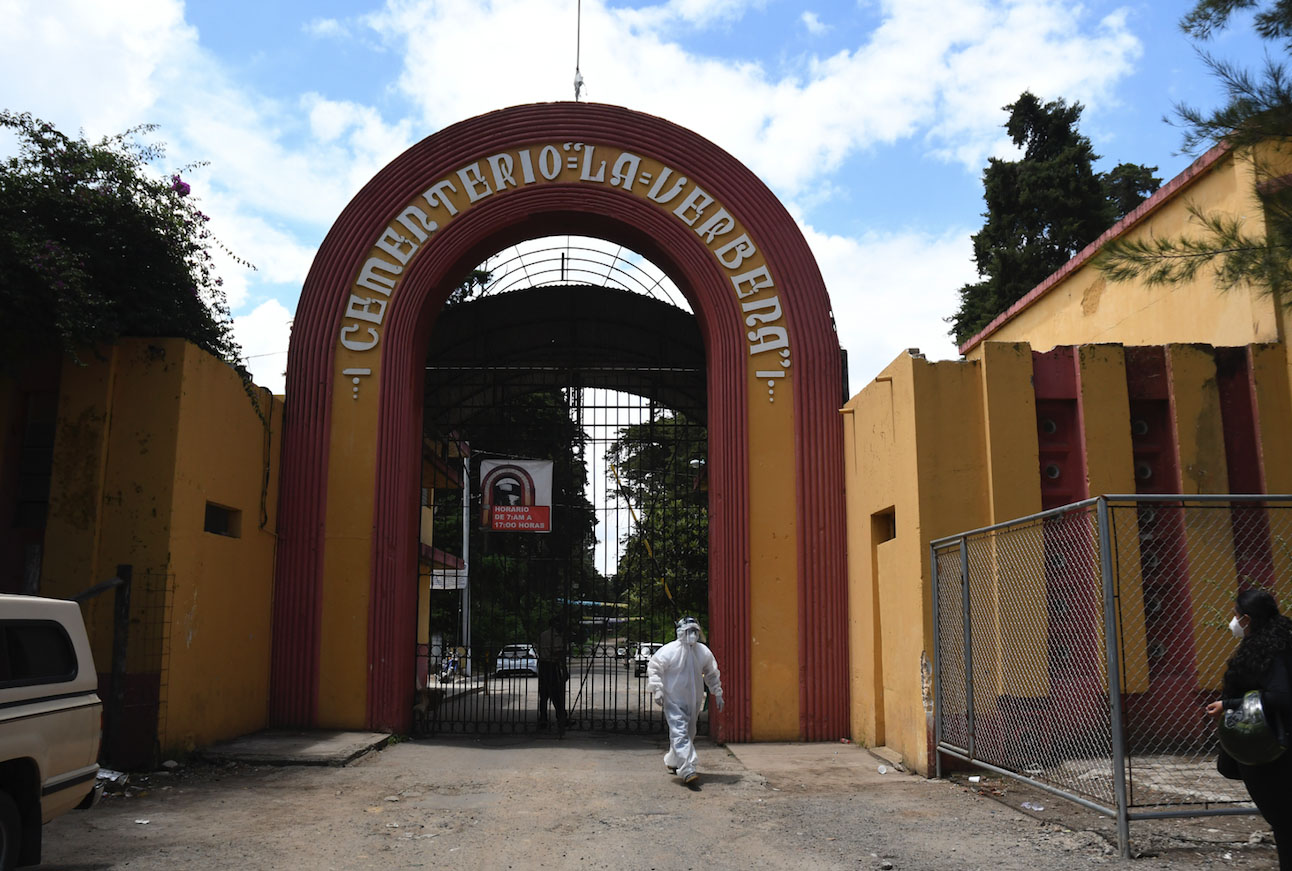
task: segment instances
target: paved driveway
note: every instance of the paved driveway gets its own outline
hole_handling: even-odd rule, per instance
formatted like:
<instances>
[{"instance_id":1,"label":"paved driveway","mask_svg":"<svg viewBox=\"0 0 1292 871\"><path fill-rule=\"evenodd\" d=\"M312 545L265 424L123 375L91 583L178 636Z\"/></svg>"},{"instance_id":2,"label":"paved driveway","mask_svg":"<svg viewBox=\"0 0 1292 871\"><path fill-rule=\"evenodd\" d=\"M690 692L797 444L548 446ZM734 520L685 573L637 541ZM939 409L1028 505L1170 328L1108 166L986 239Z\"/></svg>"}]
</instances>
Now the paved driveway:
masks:
<instances>
[{"instance_id":1,"label":"paved driveway","mask_svg":"<svg viewBox=\"0 0 1292 871\"><path fill-rule=\"evenodd\" d=\"M660 738L544 734L504 738L407 741L361 756L343 767L225 763L190 765L134 783L144 789L55 821L45 828L45 867L89 871L103 869L462 869L595 868L634 869L996 869L1000 871L1052 871L1121 863L1110 845L1114 828L1105 820L1039 793L989 778L978 784L928 780L892 770L869 752L848 744L700 746L702 785L694 792L665 772ZM1155 855L1133 861L1132 869L1228 868L1274 869L1277 864L1270 844L1247 844L1249 834L1264 827L1257 818L1239 817L1219 821L1132 825L1135 846ZM1018 811L1024 800L1045 806L1043 811Z\"/></svg>"}]
</instances>

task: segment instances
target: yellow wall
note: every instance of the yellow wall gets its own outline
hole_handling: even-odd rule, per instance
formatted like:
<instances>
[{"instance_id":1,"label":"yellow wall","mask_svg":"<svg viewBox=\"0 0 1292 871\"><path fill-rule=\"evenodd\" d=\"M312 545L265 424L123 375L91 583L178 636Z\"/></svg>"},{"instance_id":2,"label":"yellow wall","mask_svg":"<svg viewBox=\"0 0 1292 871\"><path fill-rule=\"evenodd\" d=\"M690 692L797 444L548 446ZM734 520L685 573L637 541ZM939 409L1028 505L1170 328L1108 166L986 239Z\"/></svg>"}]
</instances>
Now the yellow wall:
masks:
<instances>
[{"instance_id":1,"label":"yellow wall","mask_svg":"<svg viewBox=\"0 0 1292 871\"><path fill-rule=\"evenodd\" d=\"M849 627L850 731L854 737L876 746L885 743L882 700L882 647L878 637L879 626L878 589L874 580L879 572L874 544L876 530L862 518L877 516L866 497L877 491L879 500L892 491L891 468L875 462L871 455L893 456L892 376L886 375L878 379L887 392L872 391L859 393L840 411L844 416L844 466L845 482L864 480L874 490L865 490L858 486L845 487L846 534L849 559Z\"/></svg>"},{"instance_id":2,"label":"yellow wall","mask_svg":"<svg viewBox=\"0 0 1292 871\"><path fill-rule=\"evenodd\" d=\"M46 595L71 596L112 576L120 563L133 566L131 641L126 669L134 673L158 671L160 644L143 629L153 621L150 611L159 597L164 600L169 568L169 534L177 428L177 403L182 375L182 352L162 341L132 340L96 354L83 354L84 369L68 359L63 366L59 412L41 588ZM110 670L114 595L110 592L92 600L84 607L96 664L100 673Z\"/></svg>"},{"instance_id":3,"label":"yellow wall","mask_svg":"<svg viewBox=\"0 0 1292 871\"><path fill-rule=\"evenodd\" d=\"M187 750L264 727L268 706L272 580L276 539L278 447L282 424L281 407L265 389L251 390L270 428L268 432L235 370L193 346L176 344L184 360L171 519L171 623L168 702L162 746ZM203 531L207 502L239 512L236 538Z\"/></svg>"},{"instance_id":4,"label":"yellow wall","mask_svg":"<svg viewBox=\"0 0 1292 871\"><path fill-rule=\"evenodd\" d=\"M1084 345L1077 350L1080 375L1079 396L1088 494L1134 494L1135 488L1125 351L1121 345ZM1120 617L1119 631L1124 659L1123 688L1126 692L1142 692L1147 688L1149 676L1142 572L1138 535L1128 534L1118 536L1119 563L1114 569L1117 574Z\"/></svg>"},{"instance_id":5,"label":"yellow wall","mask_svg":"<svg viewBox=\"0 0 1292 871\"><path fill-rule=\"evenodd\" d=\"M846 500L848 519L852 731L855 739L867 745L883 744L899 752L916 770L927 771L929 722L925 701L924 663L933 659L932 608L928 542L937 537L990 523L981 364L954 362L931 363L921 358L902 355L845 405ZM896 536L879 544L875 533L883 526L874 519L892 509Z\"/></svg>"},{"instance_id":6,"label":"yellow wall","mask_svg":"<svg viewBox=\"0 0 1292 871\"><path fill-rule=\"evenodd\" d=\"M1087 479L1087 492L1091 494L1124 494L1135 492L1128 391L1124 348L1120 345L1085 345L1078 349L1080 378L1079 399L1083 436L1086 442L1085 463Z\"/></svg>"},{"instance_id":7,"label":"yellow wall","mask_svg":"<svg viewBox=\"0 0 1292 871\"><path fill-rule=\"evenodd\" d=\"M1037 513L1043 508L1038 475L1039 461L1032 351L1026 343L990 343L984 348L980 385L984 397L987 470L986 485L990 501L990 524ZM1044 578L1044 536L1016 536L1009 542L1008 555L993 551L992 638L979 640L990 647L980 647L976 659L991 672L989 685L1004 693L1008 683L1014 696L1042 696L1049 691L1048 677L1037 672L1031 685L1019 685L1017 674L1011 679L1005 672L1013 650L1031 660L1047 656L1047 622L1036 617L1047 613L1045 586L1031 583L1032 578Z\"/></svg>"},{"instance_id":8,"label":"yellow wall","mask_svg":"<svg viewBox=\"0 0 1292 871\"><path fill-rule=\"evenodd\" d=\"M1266 493L1292 493L1292 440L1288 437L1292 430L1292 388L1289 384L1287 363L1290 352L1287 345L1256 345L1249 350L1249 357L1254 383L1254 404L1257 428L1260 435L1260 458ZM1292 544L1282 543L1273 548L1274 572L1277 578L1292 578Z\"/></svg>"},{"instance_id":9,"label":"yellow wall","mask_svg":"<svg viewBox=\"0 0 1292 871\"><path fill-rule=\"evenodd\" d=\"M1166 348L1167 373L1171 384L1171 416L1175 431L1182 492L1188 494L1213 494L1229 492L1228 476L1215 361L1209 349L1186 345L1171 345ZM1229 535L1217 535L1214 526L1219 521L1215 512L1185 511L1184 531L1192 601L1203 602L1214 596L1208 569L1234 566L1233 540ZM1215 641L1215 620L1201 608L1193 611L1193 633L1197 649L1204 650ZM1203 660L1212 669L1199 674L1199 685L1218 689L1224 664L1222 659ZM1231 568L1221 574L1232 577Z\"/></svg>"},{"instance_id":10,"label":"yellow wall","mask_svg":"<svg viewBox=\"0 0 1292 871\"><path fill-rule=\"evenodd\" d=\"M991 342L986 344L981 358L983 367L978 387L984 398L988 468L986 481L990 502L989 523L996 523L1038 512L1042 506L1040 487L1036 472L1039 462L1036 422L1035 396L1032 387L1033 371L1032 348L1024 343Z\"/></svg>"},{"instance_id":11,"label":"yellow wall","mask_svg":"<svg viewBox=\"0 0 1292 871\"><path fill-rule=\"evenodd\" d=\"M99 552L103 516L109 505L103 492L109 446L108 413L117 369L118 347L103 351L105 360L87 355L88 365L78 365L70 359L62 360L58 420L55 438L49 510L45 536L46 552L42 568L42 590L47 596L70 597L114 575L116 564L100 565ZM106 632L91 632L98 670L106 672L110 647ZM102 611L102 596L82 609L95 626L108 628L111 610Z\"/></svg>"},{"instance_id":12,"label":"yellow wall","mask_svg":"<svg viewBox=\"0 0 1292 871\"><path fill-rule=\"evenodd\" d=\"M1288 449L1292 427L1292 387L1289 383L1287 362L1289 350L1287 345L1268 344L1253 346L1248 353L1254 385L1254 403L1261 446L1260 461L1266 492L1273 493L1292 493L1292 450Z\"/></svg>"},{"instance_id":13,"label":"yellow wall","mask_svg":"<svg viewBox=\"0 0 1292 871\"><path fill-rule=\"evenodd\" d=\"M903 354L845 405L845 461L850 587L851 725L856 741L896 749L917 771L929 771L927 691L921 684L921 656L933 660L932 594L929 541L1040 511L1039 469L1031 348L1025 343L987 343L976 360L934 363ZM975 681L1009 696L1044 696L1050 693L1043 670L1030 685L1002 667L1013 658L1046 661L1048 645L1046 571L1040 550L1044 537L1016 535L1008 541L1009 559L994 560L989 541L976 544L992 572L977 589L978 602L989 607L976 618ZM1135 492L1125 352L1120 345L1097 345L1076 348L1086 482L1092 495ZM1215 358L1210 347L1177 344L1166 347L1172 424L1186 493L1226 493L1228 483ZM1257 384L1253 395L1269 491L1286 490L1292 410L1282 346L1254 345L1248 350ZM1136 693L1149 689L1143 587L1134 528L1122 531L1118 581L1125 690ZM1215 511L1188 516L1185 533L1191 566L1232 567L1234 555L1228 536L1215 537ZM1200 610L1193 631L1200 647L1214 629ZM1211 595L1202 574L1190 579L1197 602ZM976 703L980 713L993 711L993 696L985 692ZM891 512L896 535L887 540L885 519ZM1203 686L1215 676L1199 674ZM1281 571L1287 558L1276 553Z\"/></svg>"},{"instance_id":14,"label":"yellow wall","mask_svg":"<svg viewBox=\"0 0 1292 871\"><path fill-rule=\"evenodd\" d=\"M1221 346L1243 346L1255 342L1275 342L1282 338L1284 316L1272 295L1247 286L1224 293L1215 290L1211 274L1204 269L1193 282L1154 288L1137 282L1109 283L1088 261L989 335L991 341L1026 342L1040 352L1056 346L1114 342L1129 346L1200 342ZM1263 233L1263 212L1253 193L1255 177L1250 157L1224 155L1125 235L1129 239L1197 235L1197 226L1188 211L1189 203L1203 203L1209 211L1243 216L1246 232ZM982 342L965 352L972 359L982 354Z\"/></svg>"},{"instance_id":15,"label":"yellow wall","mask_svg":"<svg viewBox=\"0 0 1292 871\"><path fill-rule=\"evenodd\" d=\"M795 493L795 468L792 460L794 439L793 418L784 412L792 403L792 383L789 379L777 389L776 404L760 401L767 388L751 379L748 419L749 434L750 626L750 679L752 739L760 741L796 740L802 737L798 703L800 680L797 631L798 621L797 532L793 510L788 510L787 495Z\"/></svg>"},{"instance_id":16,"label":"yellow wall","mask_svg":"<svg viewBox=\"0 0 1292 871\"><path fill-rule=\"evenodd\" d=\"M322 613L320 661L317 720L320 725L338 728L363 728L367 721L369 597L370 590L377 430L377 378L380 374L379 359L366 359L353 351L337 349L335 384L336 393L331 420L331 454L327 483L326 532L323 547L323 575L319 592ZM355 400L351 395L351 379L341 371L359 364L371 368L375 376Z\"/></svg>"},{"instance_id":17,"label":"yellow wall","mask_svg":"<svg viewBox=\"0 0 1292 871\"><path fill-rule=\"evenodd\" d=\"M162 686L160 750L181 751L264 727L268 700L270 604L281 405L259 389L253 390L273 425L269 441L240 379L231 368L192 345L176 339L132 339L94 355L82 355L87 364L64 363L41 588L44 595L69 597L113 575L119 563L133 566L131 643L127 666L131 674L158 673ZM110 670L114 593L106 593L84 605L98 671ZM207 501L241 511L241 537L224 537L202 531ZM269 522L261 528L261 495Z\"/></svg>"}]
</instances>

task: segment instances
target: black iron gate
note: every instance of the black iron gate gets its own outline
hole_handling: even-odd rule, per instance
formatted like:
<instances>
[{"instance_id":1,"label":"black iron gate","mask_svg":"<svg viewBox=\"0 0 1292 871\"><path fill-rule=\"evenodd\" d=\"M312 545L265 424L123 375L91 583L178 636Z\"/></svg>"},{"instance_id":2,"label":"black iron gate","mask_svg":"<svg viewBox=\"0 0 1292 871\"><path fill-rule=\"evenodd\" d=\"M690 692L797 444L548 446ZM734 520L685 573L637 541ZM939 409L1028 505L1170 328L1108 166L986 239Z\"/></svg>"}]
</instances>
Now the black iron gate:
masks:
<instances>
[{"instance_id":1,"label":"black iron gate","mask_svg":"<svg viewBox=\"0 0 1292 871\"><path fill-rule=\"evenodd\" d=\"M427 366L423 479L424 505L415 732L523 732L546 728L647 732L664 729L647 691L644 666L653 646L673 639L673 623L682 612L706 619L708 531L702 347L690 315L647 299L597 288L565 287L526 291L450 307L440 317ZM482 479L481 467L498 460L552 462L551 531L541 533L490 528L491 482ZM554 310L582 314L545 324L534 314ZM525 333L507 326L525 320L526 341L507 341ZM566 720L559 723L555 701L564 700ZM643 328L646 316L659 319L654 329Z\"/></svg>"}]
</instances>

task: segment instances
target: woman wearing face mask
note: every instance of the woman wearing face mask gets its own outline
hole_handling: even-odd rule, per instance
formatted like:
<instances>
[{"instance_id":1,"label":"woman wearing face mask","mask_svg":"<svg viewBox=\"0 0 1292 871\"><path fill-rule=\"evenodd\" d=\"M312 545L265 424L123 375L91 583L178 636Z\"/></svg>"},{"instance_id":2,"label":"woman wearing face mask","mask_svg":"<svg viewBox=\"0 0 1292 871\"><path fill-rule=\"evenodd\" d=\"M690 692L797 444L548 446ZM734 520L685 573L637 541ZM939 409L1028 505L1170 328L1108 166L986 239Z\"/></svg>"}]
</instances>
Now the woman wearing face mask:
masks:
<instances>
[{"instance_id":1,"label":"woman wearing face mask","mask_svg":"<svg viewBox=\"0 0 1292 871\"><path fill-rule=\"evenodd\" d=\"M1239 593L1230 630L1241 640L1228 662L1222 685L1222 699L1209 703L1207 713L1219 717L1225 710L1241 707L1246 691L1259 690L1265 717L1280 745L1287 749L1292 738L1292 621L1280 614L1277 602L1269 592L1258 588ZM1259 765L1238 764L1239 773L1254 803L1273 830L1281 871L1292 871L1292 752L1285 752L1273 761Z\"/></svg>"}]
</instances>

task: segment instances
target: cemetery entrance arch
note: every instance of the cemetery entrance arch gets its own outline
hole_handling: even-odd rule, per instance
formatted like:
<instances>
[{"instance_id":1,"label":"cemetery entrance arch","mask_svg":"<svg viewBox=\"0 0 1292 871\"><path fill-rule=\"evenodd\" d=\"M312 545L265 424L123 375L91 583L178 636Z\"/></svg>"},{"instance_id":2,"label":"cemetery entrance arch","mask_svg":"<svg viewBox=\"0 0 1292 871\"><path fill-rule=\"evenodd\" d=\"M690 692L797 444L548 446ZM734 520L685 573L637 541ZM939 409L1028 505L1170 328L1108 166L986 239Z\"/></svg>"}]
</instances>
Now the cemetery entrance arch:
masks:
<instances>
[{"instance_id":1,"label":"cemetery entrance arch","mask_svg":"<svg viewBox=\"0 0 1292 871\"><path fill-rule=\"evenodd\" d=\"M524 239L571 232L621 243L651 259L687 294L704 339L708 402L710 640L721 665L728 704L713 724L716 737L726 741L826 739L848 734L847 624L840 353L825 286L804 238L783 206L747 168L701 136L655 117L601 104L555 103L515 107L461 122L414 145L377 174L341 213L315 257L298 304L289 353L274 604L270 716L280 726L408 730L414 679L423 368L431 330L448 294L486 255Z\"/></svg>"}]
</instances>

